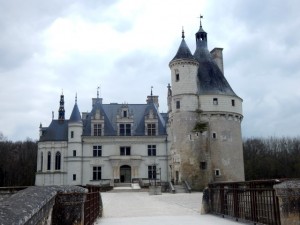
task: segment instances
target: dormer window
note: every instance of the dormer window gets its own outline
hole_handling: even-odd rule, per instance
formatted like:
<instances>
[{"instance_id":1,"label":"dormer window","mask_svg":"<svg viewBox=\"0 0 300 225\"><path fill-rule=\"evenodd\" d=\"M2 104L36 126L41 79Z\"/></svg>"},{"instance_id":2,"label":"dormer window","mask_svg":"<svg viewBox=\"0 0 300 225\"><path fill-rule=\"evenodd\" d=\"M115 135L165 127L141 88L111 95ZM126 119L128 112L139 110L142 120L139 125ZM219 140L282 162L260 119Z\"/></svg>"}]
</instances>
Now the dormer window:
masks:
<instances>
[{"instance_id":1,"label":"dormer window","mask_svg":"<svg viewBox=\"0 0 300 225\"><path fill-rule=\"evenodd\" d=\"M127 118L128 117L128 113L127 110L124 110L123 113L123 117Z\"/></svg>"},{"instance_id":2,"label":"dormer window","mask_svg":"<svg viewBox=\"0 0 300 225\"><path fill-rule=\"evenodd\" d=\"M94 124L93 131L94 129L94 136L101 136L102 134L102 124Z\"/></svg>"},{"instance_id":3,"label":"dormer window","mask_svg":"<svg viewBox=\"0 0 300 225\"><path fill-rule=\"evenodd\" d=\"M120 124L119 127L119 135L122 136L131 136L131 124Z\"/></svg>"},{"instance_id":4,"label":"dormer window","mask_svg":"<svg viewBox=\"0 0 300 225\"><path fill-rule=\"evenodd\" d=\"M148 136L155 136L156 134L156 124L154 123L149 123L151 124L147 124L147 132Z\"/></svg>"}]
</instances>

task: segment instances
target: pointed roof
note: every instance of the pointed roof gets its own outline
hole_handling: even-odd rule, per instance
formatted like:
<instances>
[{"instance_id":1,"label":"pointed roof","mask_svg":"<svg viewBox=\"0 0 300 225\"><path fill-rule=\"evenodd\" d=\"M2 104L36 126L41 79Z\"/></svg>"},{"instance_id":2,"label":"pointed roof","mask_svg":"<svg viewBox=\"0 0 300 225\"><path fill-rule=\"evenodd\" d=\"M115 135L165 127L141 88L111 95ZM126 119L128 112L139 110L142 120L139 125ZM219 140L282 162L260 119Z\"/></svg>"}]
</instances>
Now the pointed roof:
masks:
<instances>
[{"instance_id":1,"label":"pointed roof","mask_svg":"<svg viewBox=\"0 0 300 225\"><path fill-rule=\"evenodd\" d=\"M69 121L70 122L81 122L81 117L79 109L77 105L77 103L75 103L75 104L72 111Z\"/></svg>"},{"instance_id":2,"label":"pointed roof","mask_svg":"<svg viewBox=\"0 0 300 225\"><path fill-rule=\"evenodd\" d=\"M182 32L182 40L178 50L175 56L171 61L178 59L195 59L186 43L184 37L185 39L184 32L183 30Z\"/></svg>"},{"instance_id":3,"label":"pointed roof","mask_svg":"<svg viewBox=\"0 0 300 225\"><path fill-rule=\"evenodd\" d=\"M223 73L218 66L212 56L207 47L207 33L203 29L201 23L200 26L199 31L195 34L196 38L196 48L194 56L199 63L198 71L199 87L198 85L199 94L218 94L231 95L236 96L236 95L230 86Z\"/></svg>"}]
</instances>

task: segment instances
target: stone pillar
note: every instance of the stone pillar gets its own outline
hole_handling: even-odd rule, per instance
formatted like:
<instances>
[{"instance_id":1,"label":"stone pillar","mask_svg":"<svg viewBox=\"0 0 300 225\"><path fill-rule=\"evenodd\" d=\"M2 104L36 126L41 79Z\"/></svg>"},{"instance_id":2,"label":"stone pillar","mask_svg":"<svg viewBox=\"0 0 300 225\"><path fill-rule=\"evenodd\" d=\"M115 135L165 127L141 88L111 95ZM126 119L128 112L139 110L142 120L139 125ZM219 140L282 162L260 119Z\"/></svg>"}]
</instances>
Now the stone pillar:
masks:
<instances>
[{"instance_id":1,"label":"stone pillar","mask_svg":"<svg viewBox=\"0 0 300 225\"><path fill-rule=\"evenodd\" d=\"M274 185L274 188L277 196L279 200L279 205L280 217L281 225L299 225L300 217L300 180L289 180L276 185Z\"/></svg>"},{"instance_id":2,"label":"stone pillar","mask_svg":"<svg viewBox=\"0 0 300 225\"><path fill-rule=\"evenodd\" d=\"M73 225L83 225L84 223L84 204L86 197L85 189L80 189L78 186L78 189L73 192L70 192L70 190L66 191L58 191L58 192L55 199L55 203L53 207L52 218L52 225L68 224Z\"/></svg>"}]
</instances>

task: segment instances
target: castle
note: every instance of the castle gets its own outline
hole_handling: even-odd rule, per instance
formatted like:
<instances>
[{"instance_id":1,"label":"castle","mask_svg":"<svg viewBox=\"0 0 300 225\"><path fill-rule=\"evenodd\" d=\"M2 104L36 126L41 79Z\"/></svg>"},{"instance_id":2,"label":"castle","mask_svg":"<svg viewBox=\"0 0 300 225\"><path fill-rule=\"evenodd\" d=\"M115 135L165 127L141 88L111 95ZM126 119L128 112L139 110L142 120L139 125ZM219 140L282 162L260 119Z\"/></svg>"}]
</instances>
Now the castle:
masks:
<instances>
[{"instance_id":1,"label":"castle","mask_svg":"<svg viewBox=\"0 0 300 225\"><path fill-rule=\"evenodd\" d=\"M48 127L40 127L40 137L38 145L38 154L36 180L36 185L72 185L101 184L108 181L112 184L121 183L129 183L141 179L168 181L179 183L186 181L195 189L203 189L209 182L222 181L244 181L244 174L243 153L241 132L242 110L242 99L235 94L224 76L222 49L216 48L209 52L207 45L207 34L203 29L200 20L200 27L196 34L196 49L193 55L185 42L184 32L182 32L182 41L176 54L169 64L171 72L171 82L168 86L168 113L160 113L158 109L158 96L149 95L145 104L103 104L102 99L97 92L97 97L92 99L92 110L87 113L80 113L76 97L74 107L69 120L65 119L64 100L64 95L60 95L60 105L58 113L58 119L53 119Z\"/></svg>"}]
</instances>

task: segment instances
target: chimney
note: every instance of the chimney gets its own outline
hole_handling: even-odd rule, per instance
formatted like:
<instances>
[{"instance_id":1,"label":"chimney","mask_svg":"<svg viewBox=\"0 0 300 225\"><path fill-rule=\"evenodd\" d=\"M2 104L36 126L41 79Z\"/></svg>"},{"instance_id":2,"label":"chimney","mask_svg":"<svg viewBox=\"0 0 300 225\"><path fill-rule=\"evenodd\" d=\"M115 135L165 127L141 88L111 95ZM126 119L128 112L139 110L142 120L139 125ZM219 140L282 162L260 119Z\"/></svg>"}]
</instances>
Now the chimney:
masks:
<instances>
[{"instance_id":1,"label":"chimney","mask_svg":"<svg viewBox=\"0 0 300 225\"><path fill-rule=\"evenodd\" d=\"M219 68L223 74L224 75L223 59L223 53L222 55L223 48L215 48L210 52L214 60Z\"/></svg>"}]
</instances>

